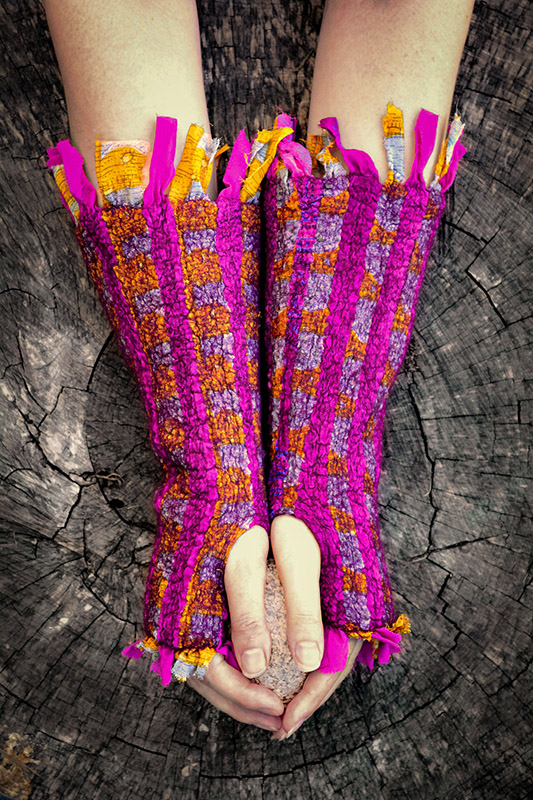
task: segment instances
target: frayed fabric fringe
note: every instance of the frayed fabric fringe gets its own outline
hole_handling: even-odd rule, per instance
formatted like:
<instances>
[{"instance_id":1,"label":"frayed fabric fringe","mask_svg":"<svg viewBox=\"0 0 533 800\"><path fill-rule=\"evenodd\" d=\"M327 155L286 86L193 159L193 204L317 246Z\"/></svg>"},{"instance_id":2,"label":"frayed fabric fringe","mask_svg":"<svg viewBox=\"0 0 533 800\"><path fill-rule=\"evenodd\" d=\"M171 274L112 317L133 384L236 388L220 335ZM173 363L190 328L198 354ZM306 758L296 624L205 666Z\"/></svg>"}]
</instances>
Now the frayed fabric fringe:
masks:
<instances>
[{"instance_id":1,"label":"frayed fabric fringe","mask_svg":"<svg viewBox=\"0 0 533 800\"><path fill-rule=\"evenodd\" d=\"M286 114L279 114L275 121L274 128L284 132L290 129L291 134L280 139L277 146L277 152L268 171L268 176L271 180L280 170L295 178L310 176L319 170L324 177L335 176L364 176L380 183L377 169L371 157L365 151L345 148L342 143L338 122L335 117L322 118L319 123L323 130L322 134L309 136L305 146L294 140L295 119ZM403 184L408 187L424 185L423 171L433 151L439 116L424 109L420 111L415 127L415 154L410 175L405 180L404 159L404 128L402 111L390 102L382 121L388 168L387 184ZM441 192L447 191L454 180L459 162L467 151L460 141L465 126L457 113L450 124L447 136L442 145L431 186Z\"/></svg>"},{"instance_id":2,"label":"frayed fabric fringe","mask_svg":"<svg viewBox=\"0 0 533 800\"><path fill-rule=\"evenodd\" d=\"M205 676L206 669L216 652L220 653L231 666L240 671L231 640L227 641L217 649L207 648L197 651L177 651L163 644L158 645L152 637L147 636L122 650L122 654L130 658L139 659L145 652L153 658L150 669L161 676L162 685L168 685L173 677L181 682L193 677L201 679ZM361 662L371 670L376 660L381 664L388 663L391 655L401 651L402 634L411 632L409 620L406 615L402 615L389 627L382 626L371 632L361 632L357 638L365 639L354 663ZM324 655L318 671L328 674L339 672L345 669L349 653L349 638L344 631L324 626Z\"/></svg>"},{"instance_id":3,"label":"frayed fabric fringe","mask_svg":"<svg viewBox=\"0 0 533 800\"><path fill-rule=\"evenodd\" d=\"M159 644L151 637L147 636L122 650L121 654L129 658L140 659L145 652L153 658L150 670L160 675L163 687L171 682L173 677L181 682L185 681L193 677L203 679L207 668L216 652L220 653L229 664L240 671L238 663L235 657L231 641L227 641L216 649L212 648L206 648L198 650L178 651L161 643Z\"/></svg>"},{"instance_id":4,"label":"frayed fabric fringe","mask_svg":"<svg viewBox=\"0 0 533 800\"><path fill-rule=\"evenodd\" d=\"M363 639L363 644L355 659L353 669L356 663L360 662L372 670L376 660L381 664L388 663L391 655L401 651L402 634L411 633L410 621L406 615L402 613L394 623L389 626L381 626L369 632L361 631L348 635L342 630L324 626L324 655L318 671L328 674L343 671L346 666L349 655L349 642L351 638Z\"/></svg>"},{"instance_id":5,"label":"frayed fabric fringe","mask_svg":"<svg viewBox=\"0 0 533 800\"><path fill-rule=\"evenodd\" d=\"M153 148L149 142L144 140L114 141L95 140L95 156L98 190L90 183L83 169L83 158L79 152L67 139L48 149L47 166L52 170L64 205L71 213L76 224L80 222L80 205L90 208L96 206L98 198L104 205L142 207L167 190L170 204L174 206L180 200L209 199L206 193L211 177L214 163L227 147L219 148L220 140L211 138L197 125L190 125L181 159L174 171L172 164L176 146L177 120L169 117L158 117ZM233 197L245 202L256 198L262 181L273 161L279 142L292 133L292 128L279 125L274 129L260 131L253 142L249 142L243 129L237 137L223 178L224 187L213 205Z\"/></svg>"}]
</instances>

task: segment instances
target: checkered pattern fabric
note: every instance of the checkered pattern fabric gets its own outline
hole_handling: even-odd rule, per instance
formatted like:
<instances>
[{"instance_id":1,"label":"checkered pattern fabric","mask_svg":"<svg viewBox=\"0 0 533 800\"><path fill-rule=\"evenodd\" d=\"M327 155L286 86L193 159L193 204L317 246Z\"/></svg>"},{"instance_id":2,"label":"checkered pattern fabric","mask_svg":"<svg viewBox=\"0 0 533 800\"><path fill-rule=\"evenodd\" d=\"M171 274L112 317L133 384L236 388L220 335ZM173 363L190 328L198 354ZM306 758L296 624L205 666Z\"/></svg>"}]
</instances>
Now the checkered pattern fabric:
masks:
<instances>
[{"instance_id":1,"label":"checkered pattern fabric","mask_svg":"<svg viewBox=\"0 0 533 800\"><path fill-rule=\"evenodd\" d=\"M191 126L180 165L173 171L177 120L158 117L154 148L146 142L96 142L96 168L102 207L98 207L96 191L84 175L81 155L65 140L49 151L49 161L64 201L74 217L78 242L127 362L136 376L149 421L152 447L164 466L166 479L154 497L159 524L146 588L144 618L145 636L123 652L134 658L148 651L164 684L174 678L202 677L209 662L228 637L224 571L230 549L240 535L256 524L268 528L260 431L258 286L260 233L259 185L275 154L277 142L291 131L262 131L252 144L240 134L227 167L226 185L215 202L205 195L217 146L196 126Z\"/></svg>"},{"instance_id":2,"label":"checkered pattern fabric","mask_svg":"<svg viewBox=\"0 0 533 800\"><path fill-rule=\"evenodd\" d=\"M366 640L357 658L372 667L375 658L383 662L400 649L401 634L410 632L410 622L404 614L396 618L379 528L377 493L381 465L383 424L386 401L405 354L412 328L416 303L429 252L444 206L446 193L463 150L457 144L463 125L455 118L430 187L426 188L422 172L434 146L438 118L422 110L415 129L416 151L412 174L404 181L402 112L391 104L382 122L390 174L383 186L367 154L343 148L335 118L323 120L324 137L312 137L305 152L301 145L284 143L270 171L265 190L267 239L266 332L270 393L271 462L268 485L271 517L288 513L306 522L322 550L320 585L324 626Z\"/></svg>"}]
</instances>

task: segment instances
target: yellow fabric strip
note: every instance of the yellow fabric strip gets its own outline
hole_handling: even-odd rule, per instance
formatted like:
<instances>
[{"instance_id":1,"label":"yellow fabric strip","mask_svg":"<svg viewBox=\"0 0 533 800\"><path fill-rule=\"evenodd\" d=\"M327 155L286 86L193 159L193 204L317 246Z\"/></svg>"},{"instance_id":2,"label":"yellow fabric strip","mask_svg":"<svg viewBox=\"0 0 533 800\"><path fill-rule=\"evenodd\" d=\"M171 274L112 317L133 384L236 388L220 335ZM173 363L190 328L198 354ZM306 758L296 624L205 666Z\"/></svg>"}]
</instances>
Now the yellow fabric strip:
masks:
<instances>
[{"instance_id":1,"label":"yellow fabric strip","mask_svg":"<svg viewBox=\"0 0 533 800\"><path fill-rule=\"evenodd\" d=\"M259 189L261 183L275 157L279 142L288 136L293 132L292 128L284 127L271 130L263 130L259 132L253 143L247 173L241 189L240 196L241 201L244 202L254 196Z\"/></svg>"},{"instance_id":2,"label":"yellow fabric strip","mask_svg":"<svg viewBox=\"0 0 533 800\"><path fill-rule=\"evenodd\" d=\"M142 196L142 192L148 183L148 172L147 168L149 164L150 143L142 140L122 141L106 141L95 139L95 163L98 186L106 203L110 202L109 197L127 190L133 190Z\"/></svg>"},{"instance_id":3,"label":"yellow fabric strip","mask_svg":"<svg viewBox=\"0 0 533 800\"><path fill-rule=\"evenodd\" d=\"M404 127L403 112L392 103L387 103L387 112L382 119L382 123L384 136L384 144L387 156L388 172L387 183L391 183L397 180L403 183L404 177Z\"/></svg>"},{"instance_id":4,"label":"yellow fabric strip","mask_svg":"<svg viewBox=\"0 0 533 800\"><path fill-rule=\"evenodd\" d=\"M323 139L322 135L316 134L310 134L307 139L306 146L311 156L312 160L312 167L315 171L318 167L317 156L321 151L324 145Z\"/></svg>"},{"instance_id":5,"label":"yellow fabric strip","mask_svg":"<svg viewBox=\"0 0 533 800\"><path fill-rule=\"evenodd\" d=\"M447 171L452 158L455 147L464 129L464 125L458 115L455 115L450 127L449 134L443 143L435 170L436 175L440 178L444 176Z\"/></svg>"},{"instance_id":6,"label":"yellow fabric strip","mask_svg":"<svg viewBox=\"0 0 533 800\"><path fill-rule=\"evenodd\" d=\"M403 114L401 110L392 103L387 103L387 111L382 120L384 136L388 138L395 136L404 136Z\"/></svg>"},{"instance_id":7,"label":"yellow fabric strip","mask_svg":"<svg viewBox=\"0 0 533 800\"><path fill-rule=\"evenodd\" d=\"M178 200L184 200L189 191L193 177L198 174L202 159L205 155L205 151L198 146L203 135L203 130L199 125L192 124L189 128L186 139L183 152L179 163L177 167L169 189L169 199L171 204L175 204Z\"/></svg>"},{"instance_id":8,"label":"yellow fabric strip","mask_svg":"<svg viewBox=\"0 0 533 800\"><path fill-rule=\"evenodd\" d=\"M217 149L217 140L212 140L199 125L192 124L188 131L182 156L170 185L169 198L171 204L175 205L177 201L185 199L189 193L192 183L198 181L205 193L210 182L213 168L213 163L225 148Z\"/></svg>"}]
</instances>

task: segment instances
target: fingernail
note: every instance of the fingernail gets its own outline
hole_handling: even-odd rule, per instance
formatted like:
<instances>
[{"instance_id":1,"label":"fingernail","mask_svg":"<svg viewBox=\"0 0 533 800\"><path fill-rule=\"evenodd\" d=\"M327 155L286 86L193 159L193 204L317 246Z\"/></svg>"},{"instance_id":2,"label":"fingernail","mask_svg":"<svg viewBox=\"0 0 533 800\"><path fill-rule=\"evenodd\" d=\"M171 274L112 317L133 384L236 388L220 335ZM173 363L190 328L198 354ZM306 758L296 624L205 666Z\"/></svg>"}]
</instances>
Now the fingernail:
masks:
<instances>
[{"instance_id":1,"label":"fingernail","mask_svg":"<svg viewBox=\"0 0 533 800\"><path fill-rule=\"evenodd\" d=\"M296 647L296 659L304 671L312 671L318 668L320 664L320 651L316 642L299 642Z\"/></svg>"},{"instance_id":2,"label":"fingernail","mask_svg":"<svg viewBox=\"0 0 533 800\"><path fill-rule=\"evenodd\" d=\"M242 655L242 668L248 677L257 677L265 671L267 665L265 654L261 648L255 648L245 651Z\"/></svg>"},{"instance_id":3,"label":"fingernail","mask_svg":"<svg viewBox=\"0 0 533 800\"><path fill-rule=\"evenodd\" d=\"M305 720L306 719L301 719L292 727L284 738L288 738L293 735L298 728L302 725Z\"/></svg>"}]
</instances>

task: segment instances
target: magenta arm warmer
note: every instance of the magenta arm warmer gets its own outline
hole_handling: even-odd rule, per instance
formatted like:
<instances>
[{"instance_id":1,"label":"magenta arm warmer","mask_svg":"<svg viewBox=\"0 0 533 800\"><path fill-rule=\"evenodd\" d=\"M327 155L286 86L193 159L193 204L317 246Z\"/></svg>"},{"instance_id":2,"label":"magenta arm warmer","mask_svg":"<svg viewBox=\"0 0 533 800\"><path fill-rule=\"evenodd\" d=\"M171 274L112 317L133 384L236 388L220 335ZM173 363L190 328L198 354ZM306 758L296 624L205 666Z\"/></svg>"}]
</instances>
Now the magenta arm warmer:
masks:
<instances>
[{"instance_id":1,"label":"magenta arm warmer","mask_svg":"<svg viewBox=\"0 0 533 800\"><path fill-rule=\"evenodd\" d=\"M381 185L373 161L363 152L343 148L335 118L323 119L324 137L310 137L307 148L289 140L280 143L278 155L269 172L265 190L267 239L266 332L270 394L271 465L268 484L271 517L285 513L301 519L313 533L321 550L320 587L326 651L320 668L324 673L342 670L346 664L349 636L366 639L357 658L372 668L375 659L384 664L400 648L401 634L411 632L407 615L396 617L379 530L377 490L380 475L384 415L387 398L406 352L427 259L445 204L445 195L465 148L458 142L463 127L458 117L453 121L430 187L426 188L422 172L436 144L437 116L421 110L415 129L416 153L411 175L404 181L403 122L401 111L390 104L383 122L389 169L388 181ZM277 124L290 124L290 119L282 114Z\"/></svg>"},{"instance_id":2,"label":"magenta arm warmer","mask_svg":"<svg viewBox=\"0 0 533 800\"><path fill-rule=\"evenodd\" d=\"M96 168L103 207L98 207L96 191L85 176L81 154L66 140L49 150L49 161L65 203L74 217L78 242L126 360L136 376L149 423L152 448L163 465L166 478L154 497L159 524L146 586L144 614L145 636L122 652L136 659L148 651L164 684L203 674L216 651L228 656L228 661L237 667L231 645L224 573L229 551L239 536L257 523L268 529L268 514L263 479L263 453L260 434L258 291L260 231L259 184L274 156L277 142L291 130L262 131L252 144L241 131L231 155L220 196L214 202L205 195L217 146L196 125L190 128L182 160L174 172L177 120L159 117L153 149L148 142L96 142Z\"/></svg>"}]
</instances>

